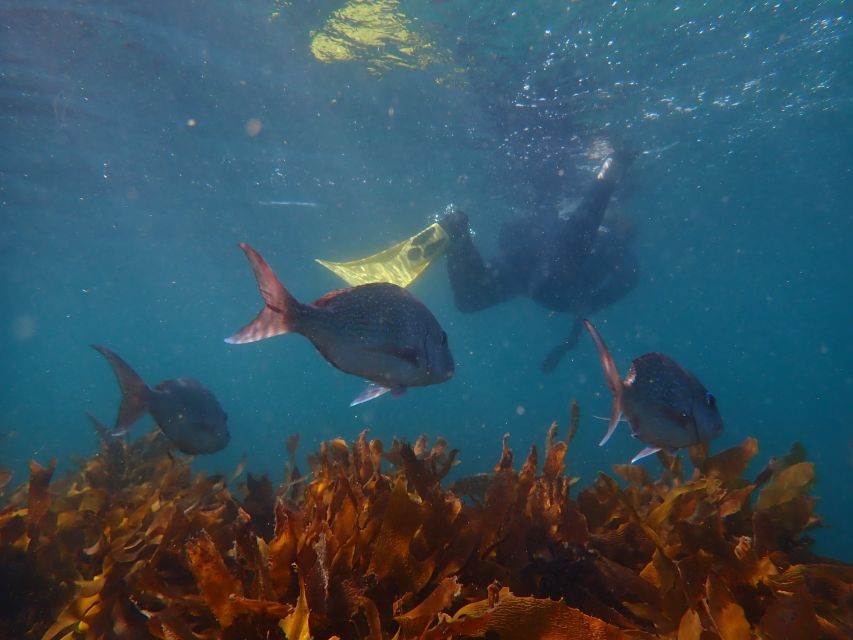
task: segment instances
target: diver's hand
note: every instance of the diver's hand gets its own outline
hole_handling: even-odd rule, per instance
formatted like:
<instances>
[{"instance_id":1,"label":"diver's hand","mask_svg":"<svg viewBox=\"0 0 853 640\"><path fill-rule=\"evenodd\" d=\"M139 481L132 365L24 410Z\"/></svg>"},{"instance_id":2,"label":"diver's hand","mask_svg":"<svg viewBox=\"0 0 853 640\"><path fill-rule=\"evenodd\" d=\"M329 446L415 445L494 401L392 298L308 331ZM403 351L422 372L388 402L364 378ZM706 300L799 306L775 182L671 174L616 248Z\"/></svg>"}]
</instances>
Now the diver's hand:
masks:
<instances>
[{"instance_id":1,"label":"diver's hand","mask_svg":"<svg viewBox=\"0 0 853 640\"><path fill-rule=\"evenodd\" d=\"M642 155L627 147L620 147L611 154L614 159L626 168L627 168Z\"/></svg>"},{"instance_id":2,"label":"diver's hand","mask_svg":"<svg viewBox=\"0 0 853 640\"><path fill-rule=\"evenodd\" d=\"M625 148L620 148L609 155L600 167L596 176L598 180L609 180L615 183L619 182L629 168L637 158L637 154Z\"/></svg>"}]
</instances>

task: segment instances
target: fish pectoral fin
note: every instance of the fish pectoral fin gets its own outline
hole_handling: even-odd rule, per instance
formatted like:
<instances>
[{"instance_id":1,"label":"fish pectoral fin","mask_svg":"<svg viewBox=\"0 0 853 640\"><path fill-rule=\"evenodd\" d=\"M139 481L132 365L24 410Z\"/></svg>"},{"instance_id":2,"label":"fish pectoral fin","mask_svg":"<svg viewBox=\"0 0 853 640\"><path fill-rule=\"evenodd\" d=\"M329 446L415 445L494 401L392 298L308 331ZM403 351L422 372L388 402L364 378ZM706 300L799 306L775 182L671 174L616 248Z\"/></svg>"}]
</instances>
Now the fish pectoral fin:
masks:
<instances>
[{"instance_id":1,"label":"fish pectoral fin","mask_svg":"<svg viewBox=\"0 0 853 640\"><path fill-rule=\"evenodd\" d=\"M661 447L646 447L639 452L631 459L631 465L642 459L658 452L661 450Z\"/></svg>"},{"instance_id":2,"label":"fish pectoral fin","mask_svg":"<svg viewBox=\"0 0 853 640\"><path fill-rule=\"evenodd\" d=\"M350 404L351 407L364 403L379 397L392 390L390 387L387 387L371 382L367 386Z\"/></svg>"},{"instance_id":3,"label":"fish pectoral fin","mask_svg":"<svg viewBox=\"0 0 853 640\"><path fill-rule=\"evenodd\" d=\"M382 345L380 346L372 347L368 349L380 353L384 353L408 363L414 367L418 367L420 363L420 354L417 348L410 348L393 345Z\"/></svg>"},{"instance_id":4,"label":"fish pectoral fin","mask_svg":"<svg viewBox=\"0 0 853 640\"><path fill-rule=\"evenodd\" d=\"M678 425L684 430L686 431L695 427L695 419L691 412L685 411L676 407L665 407L662 411L666 418Z\"/></svg>"}]
</instances>

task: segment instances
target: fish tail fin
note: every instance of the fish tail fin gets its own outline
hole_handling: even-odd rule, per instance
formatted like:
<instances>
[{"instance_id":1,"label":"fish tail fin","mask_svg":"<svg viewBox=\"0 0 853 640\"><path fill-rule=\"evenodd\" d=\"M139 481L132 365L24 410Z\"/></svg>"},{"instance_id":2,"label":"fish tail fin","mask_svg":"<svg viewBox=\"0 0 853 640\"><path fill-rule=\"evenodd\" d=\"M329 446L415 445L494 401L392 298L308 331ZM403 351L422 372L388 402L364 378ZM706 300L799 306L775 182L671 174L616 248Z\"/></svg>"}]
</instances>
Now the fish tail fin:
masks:
<instances>
[{"instance_id":1,"label":"fish tail fin","mask_svg":"<svg viewBox=\"0 0 853 640\"><path fill-rule=\"evenodd\" d=\"M87 411L86 414L91 422L93 427L103 441L108 443L112 439L122 435L102 422L95 416Z\"/></svg>"},{"instance_id":2,"label":"fish tail fin","mask_svg":"<svg viewBox=\"0 0 853 640\"><path fill-rule=\"evenodd\" d=\"M605 435L599 443L599 446L606 444L614 432L622 417L621 398L621 393L618 395L614 395L612 404L611 415L609 421L608 428Z\"/></svg>"},{"instance_id":3,"label":"fish tail fin","mask_svg":"<svg viewBox=\"0 0 853 640\"><path fill-rule=\"evenodd\" d=\"M103 440L107 440L111 431L109 427L103 423L96 417L92 414L88 412L85 413L91 422L93 427L99 435Z\"/></svg>"},{"instance_id":4,"label":"fish tail fin","mask_svg":"<svg viewBox=\"0 0 853 640\"><path fill-rule=\"evenodd\" d=\"M584 325L592 337L598 352L607 385L611 392L613 399L610 419L607 431L599 446L604 445L611 437L622 416L622 396L623 386L614 361L606 345L594 325L588 320L583 320Z\"/></svg>"},{"instance_id":5,"label":"fish tail fin","mask_svg":"<svg viewBox=\"0 0 853 640\"><path fill-rule=\"evenodd\" d=\"M113 434L125 433L148 409L148 404L151 391L142 379L125 361L112 351L100 345L91 345L95 350L102 354L113 368L122 393L122 398Z\"/></svg>"},{"instance_id":6,"label":"fish tail fin","mask_svg":"<svg viewBox=\"0 0 853 640\"><path fill-rule=\"evenodd\" d=\"M226 339L225 342L232 344L240 344L252 342L295 331L299 314L305 307L295 299L281 283L273 271L260 254L246 243L240 243L240 247L246 255L253 269L259 290L265 302L265 306L253 321Z\"/></svg>"}]
</instances>

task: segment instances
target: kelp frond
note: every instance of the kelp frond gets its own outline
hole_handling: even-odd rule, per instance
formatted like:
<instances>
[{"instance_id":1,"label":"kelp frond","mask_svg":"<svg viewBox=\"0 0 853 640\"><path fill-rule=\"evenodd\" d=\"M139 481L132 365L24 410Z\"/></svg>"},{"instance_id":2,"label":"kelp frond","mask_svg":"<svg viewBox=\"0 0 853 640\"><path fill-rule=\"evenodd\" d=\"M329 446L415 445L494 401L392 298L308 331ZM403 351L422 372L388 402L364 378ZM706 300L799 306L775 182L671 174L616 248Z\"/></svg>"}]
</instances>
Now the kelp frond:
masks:
<instances>
[{"instance_id":1,"label":"kelp frond","mask_svg":"<svg viewBox=\"0 0 853 640\"><path fill-rule=\"evenodd\" d=\"M29 483L5 494L0 513L0 636L50 639L151 638L182 640L248 638L305 640L309 638L420 639L487 637L538 639L565 637L622 638L853 638L853 567L815 556L806 532L819 524L812 492L816 471L800 447L769 465L752 481L744 475L759 450L755 439L712 456L701 446L690 451L693 472L686 478L682 459L662 454L663 474L655 480L642 466L618 465L575 495L576 479L566 474L566 455L580 415L574 408L567 440L559 440L556 424L548 432L543 453L533 448L518 468L506 437L493 472L443 484L459 453L443 440L393 443L388 449L362 432L355 441L331 440L310 457L311 472L303 477L295 467L297 439L290 439L285 481L279 486L250 474L234 494L223 476L192 475L189 459L172 456L164 439L153 434L131 444L104 435L100 452L65 477L56 480L51 466L31 465ZM231 480L243 475L244 460Z\"/></svg>"}]
</instances>

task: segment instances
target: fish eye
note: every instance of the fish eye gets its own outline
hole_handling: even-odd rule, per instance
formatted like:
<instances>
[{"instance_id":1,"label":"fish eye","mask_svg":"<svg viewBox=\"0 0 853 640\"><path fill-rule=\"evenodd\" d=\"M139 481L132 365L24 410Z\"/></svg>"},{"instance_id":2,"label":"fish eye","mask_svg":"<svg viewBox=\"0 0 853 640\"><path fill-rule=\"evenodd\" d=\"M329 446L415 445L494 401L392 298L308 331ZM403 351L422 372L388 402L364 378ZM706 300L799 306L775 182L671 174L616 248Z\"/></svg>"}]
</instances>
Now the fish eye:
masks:
<instances>
[{"instance_id":1,"label":"fish eye","mask_svg":"<svg viewBox=\"0 0 853 640\"><path fill-rule=\"evenodd\" d=\"M445 346L447 345L448 337L445 331L441 331L441 343L444 347Z\"/></svg>"},{"instance_id":2,"label":"fish eye","mask_svg":"<svg viewBox=\"0 0 853 640\"><path fill-rule=\"evenodd\" d=\"M706 391L705 396L705 403L711 410L716 410L716 400L715 396L711 393Z\"/></svg>"}]
</instances>

